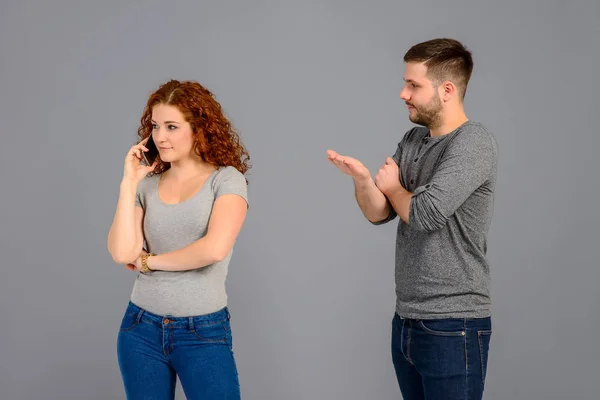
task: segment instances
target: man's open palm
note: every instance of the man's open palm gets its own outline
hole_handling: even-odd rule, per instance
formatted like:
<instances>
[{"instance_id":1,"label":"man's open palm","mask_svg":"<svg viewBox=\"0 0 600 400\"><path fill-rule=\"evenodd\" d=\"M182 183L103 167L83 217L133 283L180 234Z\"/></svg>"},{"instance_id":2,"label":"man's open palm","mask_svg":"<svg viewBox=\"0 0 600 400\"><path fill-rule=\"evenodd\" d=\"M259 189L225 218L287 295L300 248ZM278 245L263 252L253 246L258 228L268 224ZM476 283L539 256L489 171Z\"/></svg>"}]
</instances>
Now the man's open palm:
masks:
<instances>
[{"instance_id":1,"label":"man's open palm","mask_svg":"<svg viewBox=\"0 0 600 400\"><path fill-rule=\"evenodd\" d=\"M361 162L356 159L346 156L341 156L336 152L332 150L327 151L328 156L328 160L335 166L344 173L356 179L365 179L370 178L370 172Z\"/></svg>"}]
</instances>

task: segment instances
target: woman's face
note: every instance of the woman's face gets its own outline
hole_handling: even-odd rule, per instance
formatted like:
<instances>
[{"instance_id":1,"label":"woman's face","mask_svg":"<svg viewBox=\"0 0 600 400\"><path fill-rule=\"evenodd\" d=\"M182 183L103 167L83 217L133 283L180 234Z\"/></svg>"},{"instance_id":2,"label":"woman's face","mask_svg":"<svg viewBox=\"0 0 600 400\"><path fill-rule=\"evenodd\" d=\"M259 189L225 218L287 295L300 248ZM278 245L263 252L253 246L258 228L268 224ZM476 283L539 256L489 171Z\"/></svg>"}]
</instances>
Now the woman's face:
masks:
<instances>
[{"instance_id":1,"label":"woman's face","mask_svg":"<svg viewBox=\"0 0 600 400\"><path fill-rule=\"evenodd\" d=\"M177 107L171 105L161 104L157 104L152 111L152 133L153 139L157 147L162 161L170 163L179 161L193 156L193 148L195 141L191 125L186 121L184 116Z\"/></svg>"}]
</instances>

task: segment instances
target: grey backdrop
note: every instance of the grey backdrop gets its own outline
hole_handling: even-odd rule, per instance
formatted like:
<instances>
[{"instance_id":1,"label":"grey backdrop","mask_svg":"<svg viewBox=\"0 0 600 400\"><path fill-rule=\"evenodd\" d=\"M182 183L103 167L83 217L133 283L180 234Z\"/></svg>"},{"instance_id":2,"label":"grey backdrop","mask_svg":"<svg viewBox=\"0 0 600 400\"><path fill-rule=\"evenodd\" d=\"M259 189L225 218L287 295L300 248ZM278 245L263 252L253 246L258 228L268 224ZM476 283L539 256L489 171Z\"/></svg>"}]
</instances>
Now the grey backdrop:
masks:
<instances>
[{"instance_id":1,"label":"grey backdrop","mask_svg":"<svg viewBox=\"0 0 600 400\"><path fill-rule=\"evenodd\" d=\"M327 148L360 158L374 173L410 126L404 105L398 96L402 86L403 54L415 42L446 35L464 41L474 53L476 67L466 102L469 117L487 124L499 141L500 163L495 216L490 235L494 323L486 399L597 399L600 391L597 333L599 329L598 197L600 193L595 156L598 146L598 68L600 48L599 2L595 1L478 1L243 1L92 1L3 1L0 7L1 263L0 399L124 399L114 341L135 275L112 262L106 248L106 237L116 204L123 157L132 143L146 96L167 78L197 79L214 91L241 134L252 156L249 193L252 205L232 261L228 284L236 353L244 399L400 399L390 357L390 326L394 305L393 258L395 223L380 228L369 225L354 202L352 182L326 162Z\"/></svg>"}]
</instances>

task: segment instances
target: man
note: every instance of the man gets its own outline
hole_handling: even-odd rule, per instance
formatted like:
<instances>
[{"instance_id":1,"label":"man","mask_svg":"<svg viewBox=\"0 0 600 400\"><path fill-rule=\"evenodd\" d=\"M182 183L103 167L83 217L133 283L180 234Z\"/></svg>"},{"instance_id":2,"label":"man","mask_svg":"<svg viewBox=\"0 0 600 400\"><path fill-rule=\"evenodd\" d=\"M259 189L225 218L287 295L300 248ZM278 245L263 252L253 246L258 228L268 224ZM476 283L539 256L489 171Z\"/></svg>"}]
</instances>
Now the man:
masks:
<instances>
[{"instance_id":1,"label":"man","mask_svg":"<svg viewBox=\"0 0 600 400\"><path fill-rule=\"evenodd\" d=\"M464 98L473 67L472 54L458 41L451 39L435 39L415 45L405 54L405 85L400 95L407 105L410 119L416 126L408 131L398 145L392 158L388 158L373 180L367 168L357 160L328 150L328 159L344 173L352 177L357 201L365 217L375 225L387 223L398 217L395 276L397 301L392 330L392 357L403 400L451 400L482 399L491 333L491 305L489 289L489 265L486 257L488 232L492 217L497 165L497 145L495 139L482 124L468 120L464 110Z\"/></svg>"}]
</instances>

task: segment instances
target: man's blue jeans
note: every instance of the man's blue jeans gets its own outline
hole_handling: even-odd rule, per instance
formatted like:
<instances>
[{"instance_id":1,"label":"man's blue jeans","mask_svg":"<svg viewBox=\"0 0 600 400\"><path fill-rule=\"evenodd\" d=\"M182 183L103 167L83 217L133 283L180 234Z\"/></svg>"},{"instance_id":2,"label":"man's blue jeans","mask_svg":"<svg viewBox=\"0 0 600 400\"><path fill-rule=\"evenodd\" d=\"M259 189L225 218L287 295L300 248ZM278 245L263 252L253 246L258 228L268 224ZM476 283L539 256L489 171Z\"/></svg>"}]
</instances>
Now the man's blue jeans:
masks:
<instances>
[{"instance_id":1,"label":"man's blue jeans","mask_svg":"<svg viewBox=\"0 0 600 400\"><path fill-rule=\"evenodd\" d=\"M208 315L189 317L174 317L154 315L130 302L123 317L118 335L117 348L118 359L127 399L160 400L174 399L176 378L178 376L187 399L217 400L224 399L233 400L241 398L236 365L233 355L230 322L230 315L227 308Z\"/></svg>"},{"instance_id":2,"label":"man's blue jeans","mask_svg":"<svg viewBox=\"0 0 600 400\"><path fill-rule=\"evenodd\" d=\"M404 319L395 314L393 319L392 338L392 358L401 392L404 400L482 400L486 375L489 347L492 330L490 317L479 319L452 319L424 320Z\"/></svg>"}]
</instances>

